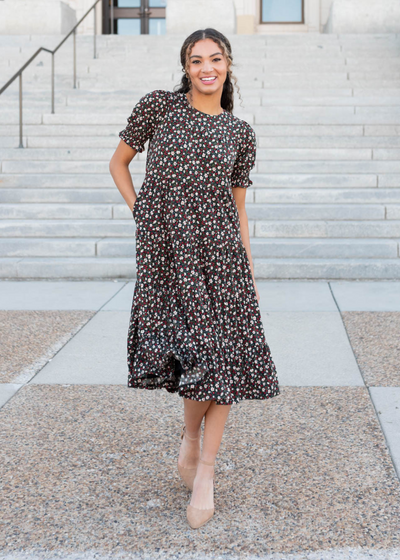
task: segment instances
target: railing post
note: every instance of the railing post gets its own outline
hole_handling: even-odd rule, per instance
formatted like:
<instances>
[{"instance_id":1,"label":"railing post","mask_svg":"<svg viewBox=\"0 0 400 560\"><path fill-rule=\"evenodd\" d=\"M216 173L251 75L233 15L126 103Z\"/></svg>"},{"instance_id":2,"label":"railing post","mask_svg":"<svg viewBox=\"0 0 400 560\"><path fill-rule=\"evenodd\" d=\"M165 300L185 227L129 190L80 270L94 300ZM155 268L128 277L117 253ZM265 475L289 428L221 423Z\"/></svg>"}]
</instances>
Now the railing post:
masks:
<instances>
[{"instance_id":1,"label":"railing post","mask_svg":"<svg viewBox=\"0 0 400 560\"><path fill-rule=\"evenodd\" d=\"M114 34L114 0L110 0L111 2L111 7L110 14L111 20L110 24L111 30L111 34Z\"/></svg>"},{"instance_id":2,"label":"railing post","mask_svg":"<svg viewBox=\"0 0 400 560\"><path fill-rule=\"evenodd\" d=\"M96 59L96 43L97 25L97 16L96 12L97 4L96 4L93 9L94 17L94 59Z\"/></svg>"},{"instance_id":3,"label":"railing post","mask_svg":"<svg viewBox=\"0 0 400 560\"><path fill-rule=\"evenodd\" d=\"M54 52L52 52L51 65L51 111L53 115L55 111L55 67Z\"/></svg>"},{"instance_id":4,"label":"railing post","mask_svg":"<svg viewBox=\"0 0 400 560\"><path fill-rule=\"evenodd\" d=\"M23 130L22 119L23 115L22 110L22 71L19 75L19 138L20 142L19 144L19 148L23 148Z\"/></svg>"},{"instance_id":5,"label":"railing post","mask_svg":"<svg viewBox=\"0 0 400 560\"><path fill-rule=\"evenodd\" d=\"M74 29L73 38L73 74L74 72L73 81L73 88L76 88L76 29Z\"/></svg>"}]
</instances>

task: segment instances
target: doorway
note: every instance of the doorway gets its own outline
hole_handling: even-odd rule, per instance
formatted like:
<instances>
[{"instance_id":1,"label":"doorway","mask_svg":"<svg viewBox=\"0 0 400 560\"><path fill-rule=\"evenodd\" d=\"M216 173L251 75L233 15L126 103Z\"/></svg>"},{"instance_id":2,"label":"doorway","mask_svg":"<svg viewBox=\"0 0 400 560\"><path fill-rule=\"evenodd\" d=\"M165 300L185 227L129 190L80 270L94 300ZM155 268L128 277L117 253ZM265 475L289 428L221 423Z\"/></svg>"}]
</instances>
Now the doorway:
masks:
<instances>
[{"instance_id":1,"label":"doorway","mask_svg":"<svg viewBox=\"0 0 400 560\"><path fill-rule=\"evenodd\" d=\"M166 4L167 0L103 0L103 34L134 35L150 34L153 35L162 35L166 33L166 27L165 23L166 13Z\"/></svg>"}]
</instances>

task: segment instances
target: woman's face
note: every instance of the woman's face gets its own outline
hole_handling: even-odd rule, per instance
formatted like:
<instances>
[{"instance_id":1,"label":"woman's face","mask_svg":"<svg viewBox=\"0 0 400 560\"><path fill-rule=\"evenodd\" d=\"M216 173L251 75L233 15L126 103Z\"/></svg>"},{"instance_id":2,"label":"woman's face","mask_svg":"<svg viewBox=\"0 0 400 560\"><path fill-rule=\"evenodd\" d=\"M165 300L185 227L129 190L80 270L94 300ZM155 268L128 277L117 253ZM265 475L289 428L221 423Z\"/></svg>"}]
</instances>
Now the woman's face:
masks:
<instances>
[{"instance_id":1,"label":"woman's face","mask_svg":"<svg viewBox=\"0 0 400 560\"><path fill-rule=\"evenodd\" d=\"M195 43L189 56L189 63L188 70L193 89L196 89L203 94L214 93L220 89L222 95L222 90L227 74L227 62L219 45L209 38L199 41ZM206 78L212 78L207 80Z\"/></svg>"}]
</instances>

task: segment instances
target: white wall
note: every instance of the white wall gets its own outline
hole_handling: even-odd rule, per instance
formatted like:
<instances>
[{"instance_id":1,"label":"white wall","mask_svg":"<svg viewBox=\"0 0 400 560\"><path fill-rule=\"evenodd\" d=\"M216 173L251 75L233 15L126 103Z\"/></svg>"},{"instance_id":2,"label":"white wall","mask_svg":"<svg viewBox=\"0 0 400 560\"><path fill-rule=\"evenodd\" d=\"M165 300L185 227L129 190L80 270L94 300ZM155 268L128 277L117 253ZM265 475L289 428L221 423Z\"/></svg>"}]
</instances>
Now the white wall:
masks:
<instances>
[{"instance_id":1,"label":"white wall","mask_svg":"<svg viewBox=\"0 0 400 560\"><path fill-rule=\"evenodd\" d=\"M166 30L167 34L175 34L173 33L188 35L198 29L203 29L207 27L213 27L225 34L231 34L236 32L236 21L235 6L233 0L167 0L166 13Z\"/></svg>"},{"instance_id":2,"label":"white wall","mask_svg":"<svg viewBox=\"0 0 400 560\"><path fill-rule=\"evenodd\" d=\"M75 13L68 4L60 0L2 0L0 3L0 34L62 34L66 33L73 27L76 22L76 18Z\"/></svg>"},{"instance_id":3,"label":"white wall","mask_svg":"<svg viewBox=\"0 0 400 560\"><path fill-rule=\"evenodd\" d=\"M75 11L77 22L83 16L90 7L94 4L95 0L63 0ZM94 26L94 18L91 13L82 23L78 28L78 33L83 34L92 34ZM97 34L101 34L102 13L101 5L100 1L96 7Z\"/></svg>"},{"instance_id":4,"label":"white wall","mask_svg":"<svg viewBox=\"0 0 400 560\"><path fill-rule=\"evenodd\" d=\"M329 17L325 29L326 32L339 34L346 33L396 33L400 32L400 0L334 0L331 5Z\"/></svg>"},{"instance_id":5,"label":"white wall","mask_svg":"<svg viewBox=\"0 0 400 560\"><path fill-rule=\"evenodd\" d=\"M0 0L0 34L36 34L40 35L55 34L67 34L84 14L93 4L95 0ZM78 28L78 33L83 34L88 34L93 33L94 23L94 17L91 13L86 19ZM96 9L97 33L101 35L101 2L99 2Z\"/></svg>"}]
</instances>

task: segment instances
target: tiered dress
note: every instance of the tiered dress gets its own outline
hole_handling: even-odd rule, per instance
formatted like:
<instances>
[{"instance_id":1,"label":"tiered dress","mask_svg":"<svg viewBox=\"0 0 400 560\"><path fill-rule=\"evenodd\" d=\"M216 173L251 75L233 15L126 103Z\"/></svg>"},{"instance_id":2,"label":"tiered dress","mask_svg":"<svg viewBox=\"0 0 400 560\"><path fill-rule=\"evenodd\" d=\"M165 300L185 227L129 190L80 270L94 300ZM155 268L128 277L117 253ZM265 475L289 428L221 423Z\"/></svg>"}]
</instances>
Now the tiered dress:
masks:
<instances>
[{"instance_id":1,"label":"tiered dress","mask_svg":"<svg viewBox=\"0 0 400 560\"><path fill-rule=\"evenodd\" d=\"M192 107L184 93L156 89L143 96L134 107L125 129L118 136L138 152L143 152L145 142L149 139L145 177L133 208L133 214L136 224L136 257L137 273L128 332L128 387L165 390L196 401L215 400L217 404L233 404L245 399L267 399L280 394L274 361L266 341L249 262L241 237L238 211L231 187L247 188L253 183L248 176L256 158L256 137L251 125L226 111L214 116L204 113Z\"/></svg>"}]
</instances>

